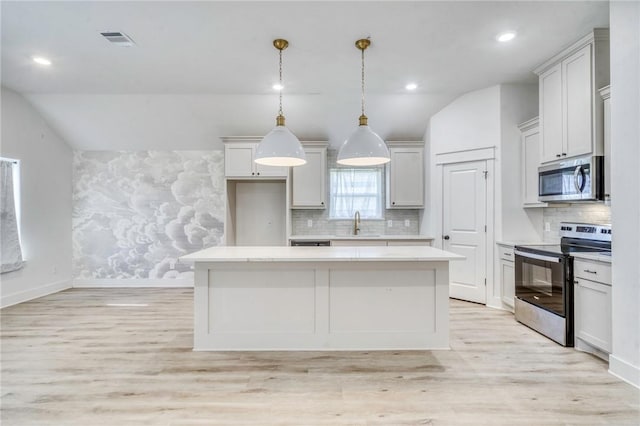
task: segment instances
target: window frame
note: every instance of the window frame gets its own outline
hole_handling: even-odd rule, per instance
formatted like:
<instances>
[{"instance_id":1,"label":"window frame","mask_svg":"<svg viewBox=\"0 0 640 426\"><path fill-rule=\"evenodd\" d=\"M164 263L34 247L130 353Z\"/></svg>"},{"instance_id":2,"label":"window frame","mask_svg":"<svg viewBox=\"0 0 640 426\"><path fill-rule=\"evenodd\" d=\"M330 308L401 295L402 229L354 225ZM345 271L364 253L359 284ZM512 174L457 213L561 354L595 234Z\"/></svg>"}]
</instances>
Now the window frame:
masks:
<instances>
[{"instance_id":1,"label":"window frame","mask_svg":"<svg viewBox=\"0 0 640 426\"><path fill-rule=\"evenodd\" d=\"M372 199L375 204L375 215L367 215L366 212L360 211L362 220L384 220L384 169L380 167L333 167L329 169L329 197L330 201L329 212L329 220L350 220L354 218L355 210L348 215L335 216L337 212L335 200L338 198L343 199L363 198L361 199ZM347 173L353 172L369 172L375 175L375 180L378 187L368 192L364 192L356 194L352 193L344 193L336 194L334 186L334 174Z\"/></svg>"}]
</instances>

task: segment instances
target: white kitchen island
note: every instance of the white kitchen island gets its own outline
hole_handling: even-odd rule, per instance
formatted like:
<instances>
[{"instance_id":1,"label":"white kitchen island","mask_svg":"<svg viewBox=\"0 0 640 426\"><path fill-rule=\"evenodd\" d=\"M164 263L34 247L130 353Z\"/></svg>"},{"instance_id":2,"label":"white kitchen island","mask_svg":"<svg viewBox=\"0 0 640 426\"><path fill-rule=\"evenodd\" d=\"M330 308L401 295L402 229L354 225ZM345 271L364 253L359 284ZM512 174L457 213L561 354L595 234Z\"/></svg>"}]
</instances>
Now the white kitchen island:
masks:
<instances>
[{"instance_id":1,"label":"white kitchen island","mask_svg":"<svg viewBox=\"0 0 640 426\"><path fill-rule=\"evenodd\" d=\"M403 246L381 247L227 247L210 248L182 257L181 261L195 263L194 319L194 350L318 350L449 349L449 261L464 257L430 247Z\"/></svg>"}]
</instances>

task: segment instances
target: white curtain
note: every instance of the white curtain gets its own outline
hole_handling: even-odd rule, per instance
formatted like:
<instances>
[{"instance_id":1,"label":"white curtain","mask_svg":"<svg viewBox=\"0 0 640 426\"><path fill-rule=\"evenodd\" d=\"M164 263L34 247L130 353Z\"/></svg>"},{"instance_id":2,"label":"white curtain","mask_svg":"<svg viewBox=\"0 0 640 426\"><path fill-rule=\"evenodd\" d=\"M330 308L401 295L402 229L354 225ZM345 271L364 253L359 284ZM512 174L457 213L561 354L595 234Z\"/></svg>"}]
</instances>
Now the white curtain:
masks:
<instances>
[{"instance_id":1,"label":"white curtain","mask_svg":"<svg viewBox=\"0 0 640 426\"><path fill-rule=\"evenodd\" d=\"M360 212L361 218L376 218L378 219L382 217L382 173L381 169L361 169L339 168L330 170L330 218L342 218L349 219L353 218L356 211Z\"/></svg>"},{"instance_id":2,"label":"white curtain","mask_svg":"<svg viewBox=\"0 0 640 426\"><path fill-rule=\"evenodd\" d=\"M0 249L1 265L0 272L3 273L20 269L23 265L23 261L19 238L14 194L13 171L14 166L12 162L4 160L0 160L0 241L1 245Z\"/></svg>"}]
</instances>

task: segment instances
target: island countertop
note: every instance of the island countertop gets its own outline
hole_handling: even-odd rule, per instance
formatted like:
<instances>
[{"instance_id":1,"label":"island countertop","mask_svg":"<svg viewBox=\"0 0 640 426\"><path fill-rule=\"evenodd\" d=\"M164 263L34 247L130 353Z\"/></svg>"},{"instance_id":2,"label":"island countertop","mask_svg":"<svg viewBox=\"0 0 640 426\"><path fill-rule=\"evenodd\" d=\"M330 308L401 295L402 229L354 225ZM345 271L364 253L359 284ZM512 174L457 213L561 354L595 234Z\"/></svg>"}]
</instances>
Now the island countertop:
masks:
<instances>
[{"instance_id":1,"label":"island countertop","mask_svg":"<svg viewBox=\"0 0 640 426\"><path fill-rule=\"evenodd\" d=\"M301 247L279 246L220 246L206 249L180 257L180 261L190 262L342 262L421 261L440 261L463 260L463 256L428 246L379 246L357 247Z\"/></svg>"}]
</instances>

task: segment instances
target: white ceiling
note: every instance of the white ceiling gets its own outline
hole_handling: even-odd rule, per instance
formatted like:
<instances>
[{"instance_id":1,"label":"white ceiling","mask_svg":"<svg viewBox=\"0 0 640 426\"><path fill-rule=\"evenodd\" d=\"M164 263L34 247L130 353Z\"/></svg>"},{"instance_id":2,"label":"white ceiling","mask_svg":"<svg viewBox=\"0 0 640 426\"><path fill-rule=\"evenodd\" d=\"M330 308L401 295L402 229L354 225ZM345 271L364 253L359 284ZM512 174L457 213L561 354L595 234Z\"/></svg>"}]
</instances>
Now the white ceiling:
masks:
<instances>
[{"instance_id":1,"label":"white ceiling","mask_svg":"<svg viewBox=\"0 0 640 426\"><path fill-rule=\"evenodd\" d=\"M71 145L80 149L206 149L219 147L219 135L265 134L273 125L277 109L277 96L270 87L277 79L277 52L271 45L273 38L287 38L291 44L284 54L284 104L288 127L301 138L327 138L336 146L356 127L359 105L360 56L353 41L371 35L372 45L366 54L367 108L371 127L384 138L423 138L429 117L462 93L500 83L536 82L530 70L593 28L608 26L608 2L277 2L174 2L2 1L2 84L25 95ZM136 47L119 48L102 39L101 31L123 31L136 41ZM519 35L512 43L500 44L493 37L504 29L515 29ZM31 62L33 54L51 58L53 65L45 69ZM420 84L416 93L405 93L404 86L409 80Z\"/></svg>"}]
</instances>

